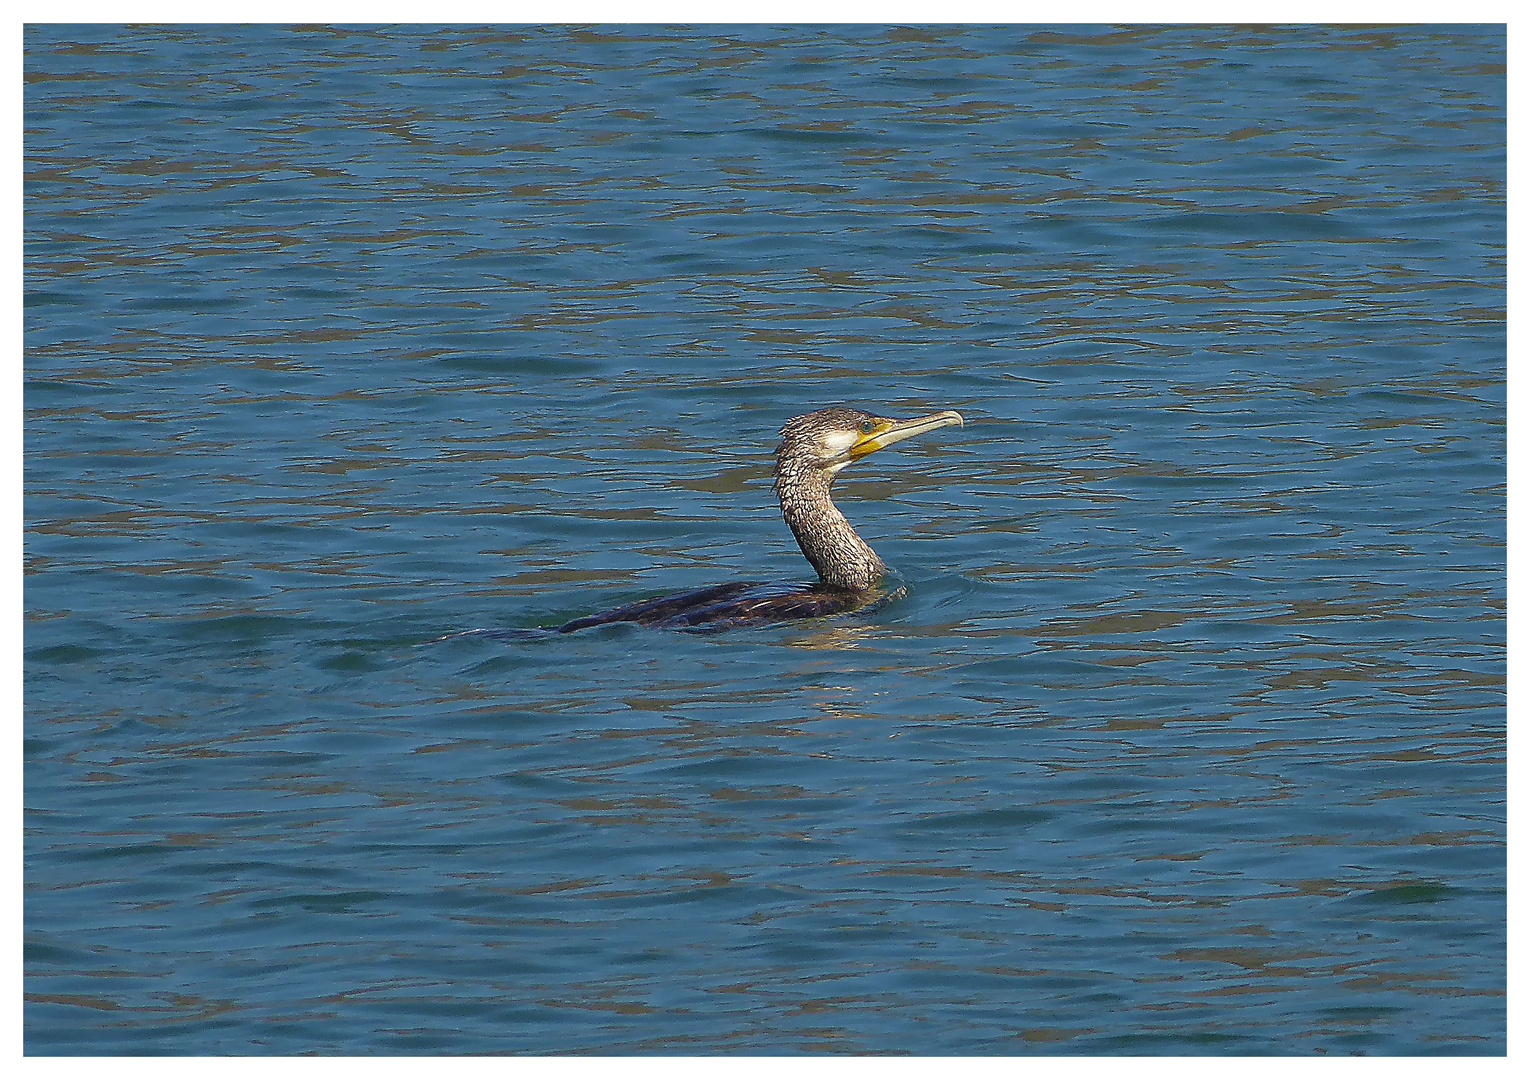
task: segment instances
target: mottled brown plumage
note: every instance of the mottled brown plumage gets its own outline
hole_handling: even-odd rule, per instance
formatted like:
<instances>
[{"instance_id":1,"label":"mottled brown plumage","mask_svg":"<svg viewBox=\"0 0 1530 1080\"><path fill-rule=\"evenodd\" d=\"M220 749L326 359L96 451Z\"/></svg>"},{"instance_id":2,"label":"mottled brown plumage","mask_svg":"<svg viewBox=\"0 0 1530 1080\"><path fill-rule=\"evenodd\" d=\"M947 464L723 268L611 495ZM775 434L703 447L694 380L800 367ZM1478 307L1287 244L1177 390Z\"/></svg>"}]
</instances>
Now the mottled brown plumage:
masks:
<instances>
[{"instance_id":1,"label":"mottled brown plumage","mask_svg":"<svg viewBox=\"0 0 1530 1080\"><path fill-rule=\"evenodd\" d=\"M884 563L857 533L831 500L830 489L837 470L831 467L835 458L823 440L834 432L860 433L861 426L874 423L877 418L858 410L840 407L824 409L791 419L780 431L781 441L777 448L774 486L784 519L803 553L827 587L862 591L871 588L887 570Z\"/></svg>"}]
</instances>

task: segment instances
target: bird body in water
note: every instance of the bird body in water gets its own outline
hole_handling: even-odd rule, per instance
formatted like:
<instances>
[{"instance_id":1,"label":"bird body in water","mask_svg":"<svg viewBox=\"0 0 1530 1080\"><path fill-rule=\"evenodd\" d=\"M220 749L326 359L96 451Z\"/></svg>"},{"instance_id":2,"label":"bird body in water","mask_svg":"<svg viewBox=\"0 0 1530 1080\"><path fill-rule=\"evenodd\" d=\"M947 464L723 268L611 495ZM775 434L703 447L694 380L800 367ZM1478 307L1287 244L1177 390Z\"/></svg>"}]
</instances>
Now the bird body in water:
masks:
<instances>
[{"instance_id":1,"label":"bird body in water","mask_svg":"<svg viewBox=\"0 0 1530 1080\"><path fill-rule=\"evenodd\" d=\"M879 449L938 428L964 422L958 413L948 410L901 422L845 407L831 407L792 418L781 428L776 460L774 487L785 521L820 579L815 584L787 586L741 581L638 602L571 621L552 629L565 633L607 623L628 622L670 629L703 630L825 616L865 608L887 597L877 589L887 567L833 503L829 489L840 470Z\"/></svg>"}]
</instances>

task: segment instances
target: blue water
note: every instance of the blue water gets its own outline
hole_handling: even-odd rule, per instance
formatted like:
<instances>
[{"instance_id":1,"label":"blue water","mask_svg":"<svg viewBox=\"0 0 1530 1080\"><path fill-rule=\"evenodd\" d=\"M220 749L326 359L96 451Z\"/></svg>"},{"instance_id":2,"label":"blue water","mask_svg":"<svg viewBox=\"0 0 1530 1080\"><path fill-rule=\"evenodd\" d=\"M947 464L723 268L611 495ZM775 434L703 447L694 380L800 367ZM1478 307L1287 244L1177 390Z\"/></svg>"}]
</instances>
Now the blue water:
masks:
<instances>
[{"instance_id":1,"label":"blue water","mask_svg":"<svg viewBox=\"0 0 1530 1080\"><path fill-rule=\"evenodd\" d=\"M25 574L26 1048L32 1054L370 1053L1503 1054L1505 1047L1505 40L1502 28L145 28L32 26L26 30ZM617 626L527 641L443 634L552 624L635 599L739 578L809 578L772 501L769 457L783 420L840 401L898 417L955 407L968 419L854 465L835 486L840 505L910 590L869 615L701 636Z\"/></svg>"}]
</instances>

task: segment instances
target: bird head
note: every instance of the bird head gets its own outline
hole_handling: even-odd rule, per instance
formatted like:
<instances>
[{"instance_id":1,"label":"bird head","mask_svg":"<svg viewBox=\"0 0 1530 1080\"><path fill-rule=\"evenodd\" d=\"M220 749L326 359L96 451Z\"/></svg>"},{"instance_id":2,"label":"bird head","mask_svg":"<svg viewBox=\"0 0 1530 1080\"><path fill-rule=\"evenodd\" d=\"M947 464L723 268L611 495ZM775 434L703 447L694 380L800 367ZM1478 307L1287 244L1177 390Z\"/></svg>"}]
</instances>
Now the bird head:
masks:
<instances>
[{"instance_id":1,"label":"bird head","mask_svg":"<svg viewBox=\"0 0 1530 1080\"><path fill-rule=\"evenodd\" d=\"M959 413L947 410L908 420L890 419L847 407L830 407L792 418L780 429L781 442L777 450L778 459L800 458L832 475L854 462L876 451L908 438L945 426L964 423Z\"/></svg>"}]
</instances>

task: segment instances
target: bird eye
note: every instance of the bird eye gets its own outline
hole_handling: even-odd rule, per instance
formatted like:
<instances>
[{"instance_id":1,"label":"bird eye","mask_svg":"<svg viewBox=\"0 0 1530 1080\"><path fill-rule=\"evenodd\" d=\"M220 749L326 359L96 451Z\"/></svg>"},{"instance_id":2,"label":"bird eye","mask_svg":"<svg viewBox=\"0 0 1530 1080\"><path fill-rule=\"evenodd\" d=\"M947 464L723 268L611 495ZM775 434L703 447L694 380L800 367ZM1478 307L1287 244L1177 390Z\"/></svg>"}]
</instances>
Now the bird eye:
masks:
<instances>
[{"instance_id":1,"label":"bird eye","mask_svg":"<svg viewBox=\"0 0 1530 1080\"><path fill-rule=\"evenodd\" d=\"M859 427L860 434L869 435L874 431L875 425L872 420L867 419L860 422Z\"/></svg>"}]
</instances>

